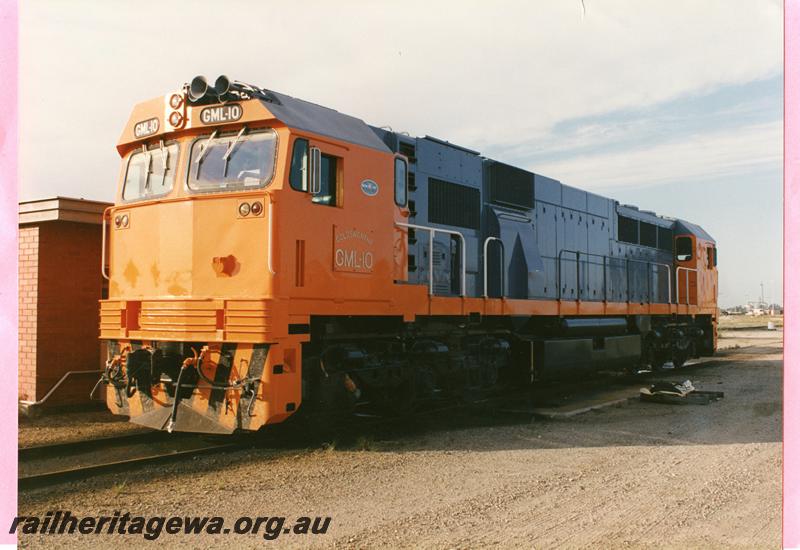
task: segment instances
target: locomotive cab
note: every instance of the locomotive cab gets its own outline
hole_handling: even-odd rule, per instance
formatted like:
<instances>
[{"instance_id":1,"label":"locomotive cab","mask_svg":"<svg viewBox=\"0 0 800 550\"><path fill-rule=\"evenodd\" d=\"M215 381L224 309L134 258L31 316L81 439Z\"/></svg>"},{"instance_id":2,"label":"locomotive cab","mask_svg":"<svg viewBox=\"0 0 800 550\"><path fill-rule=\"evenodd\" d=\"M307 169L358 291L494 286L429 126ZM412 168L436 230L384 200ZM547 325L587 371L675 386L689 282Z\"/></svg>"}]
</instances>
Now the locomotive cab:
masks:
<instances>
[{"instance_id":1,"label":"locomotive cab","mask_svg":"<svg viewBox=\"0 0 800 550\"><path fill-rule=\"evenodd\" d=\"M678 304L692 305L715 306L717 297L717 250L715 242L709 237L699 234L676 234L674 255L676 287L676 300Z\"/></svg>"},{"instance_id":2,"label":"locomotive cab","mask_svg":"<svg viewBox=\"0 0 800 550\"><path fill-rule=\"evenodd\" d=\"M288 313L287 299L308 300L333 292L336 301L363 299L374 293L388 294L395 262L392 252L393 232L383 226L397 208L392 193L391 154L364 124L362 129L337 112L242 84L229 85L226 92L199 91L193 87L136 106L118 146L123 159L116 204L105 212L103 273L109 280L109 298L101 302L101 337L109 341L107 404L114 412L130 415L133 421L158 429L223 432L250 429L287 418L300 404L300 345L308 339L308 316ZM188 369L185 379L195 390L175 394L179 375ZM327 129L348 134L353 142L345 143L320 133ZM315 132L298 128L309 116L319 123ZM345 284L355 276L360 284Z\"/></svg>"}]
</instances>

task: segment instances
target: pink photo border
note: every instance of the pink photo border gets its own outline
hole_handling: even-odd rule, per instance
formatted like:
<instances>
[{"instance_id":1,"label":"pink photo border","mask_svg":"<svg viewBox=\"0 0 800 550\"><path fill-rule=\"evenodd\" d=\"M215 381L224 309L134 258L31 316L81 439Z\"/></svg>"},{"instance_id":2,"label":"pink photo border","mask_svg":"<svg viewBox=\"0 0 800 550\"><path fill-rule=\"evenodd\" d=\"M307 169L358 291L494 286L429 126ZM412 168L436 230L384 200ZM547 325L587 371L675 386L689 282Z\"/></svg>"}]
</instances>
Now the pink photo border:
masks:
<instances>
[{"instance_id":1,"label":"pink photo border","mask_svg":"<svg viewBox=\"0 0 800 550\"><path fill-rule=\"evenodd\" d=\"M0 388L0 440L5 442L0 449L0 469L3 473L0 481L0 544L16 544L16 536L8 533L8 527L17 510L17 427L18 301L18 249L17 245L18 227L18 193L18 136L17 132L18 100L18 11L17 0L0 0L0 71L6 84L0 87L0 166L0 236L0 257L5 258L0 268L0 340L3 344L5 364L4 381Z\"/></svg>"},{"instance_id":2,"label":"pink photo border","mask_svg":"<svg viewBox=\"0 0 800 550\"><path fill-rule=\"evenodd\" d=\"M0 196L0 252L5 259L0 269L0 335L4 347L7 366L0 401L3 421L0 425L0 437L6 443L0 452L0 467L4 474L0 480L0 544L16 544L16 536L8 533L6 527L16 514L17 488L17 369L13 367L18 361L17 231L18 137L17 133L18 69L18 0L0 0L0 68L7 84L0 87L0 169L2 188ZM800 459L800 401L800 375L793 367L800 365L800 286L795 269L800 268L800 154L800 0L785 0L784 23L784 208L784 346L783 547L800 548L800 470L794 467Z\"/></svg>"},{"instance_id":3,"label":"pink photo border","mask_svg":"<svg viewBox=\"0 0 800 550\"><path fill-rule=\"evenodd\" d=\"M797 278L797 269L800 265L800 191L800 0L785 0L784 11L784 306L785 310L784 329L783 466L783 544L785 548L800 548L800 470L796 467L800 458L800 401L796 396L800 393L800 374L795 369L800 363L800 338L797 331L800 327L800 283Z\"/></svg>"}]
</instances>

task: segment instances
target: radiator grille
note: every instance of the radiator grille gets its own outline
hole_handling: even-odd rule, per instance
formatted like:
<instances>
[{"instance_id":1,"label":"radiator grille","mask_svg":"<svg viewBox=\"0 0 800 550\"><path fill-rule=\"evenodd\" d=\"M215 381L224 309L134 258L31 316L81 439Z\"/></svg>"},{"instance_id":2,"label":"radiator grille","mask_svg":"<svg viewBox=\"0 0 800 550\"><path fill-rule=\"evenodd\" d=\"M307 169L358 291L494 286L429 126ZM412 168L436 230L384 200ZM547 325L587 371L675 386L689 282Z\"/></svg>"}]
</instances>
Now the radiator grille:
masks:
<instances>
[{"instance_id":1,"label":"radiator grille","mask_svg":"<svg viewBox=\"0 0 800 550\"><path fill-rule=\"evenodd\" d=\"M428 185L428 218L431 223L454 226L476 230L480 228L480 193L478 189L441 180L430 178Z\"/></svg>"},{"instance_id":2,"label":"radiator grille","mask_svg":"<svg viewBox=\"0 0 800 550\"><path fill-rule=\"evenodd\" d=\"M495 162L489 167L490 191L490 198L491 202L527 209L533 208L534 200L534 175L524 170L501 163Z\"/></svg>"}]
</instances>

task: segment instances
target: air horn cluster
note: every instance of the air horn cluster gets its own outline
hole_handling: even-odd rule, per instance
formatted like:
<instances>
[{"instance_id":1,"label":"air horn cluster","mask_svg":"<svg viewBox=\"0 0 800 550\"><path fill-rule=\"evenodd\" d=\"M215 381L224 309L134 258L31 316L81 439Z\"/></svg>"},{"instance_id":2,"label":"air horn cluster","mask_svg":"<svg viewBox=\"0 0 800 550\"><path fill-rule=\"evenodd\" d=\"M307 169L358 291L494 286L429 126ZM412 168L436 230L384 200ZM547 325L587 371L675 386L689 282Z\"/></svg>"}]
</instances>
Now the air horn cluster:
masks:
<instances>
[{"instance_id":1,"label":"air horn cluster","mask_svg":"<svg viewBox=\"0 0 800 550\"><path fill-rule=\"evenodd\" d=\"M195 76L190 83L183 86L190 103L197 104L207 104L222 101L246 100L254 98L258 98L276 104L280 104L278 98L268 90L238 81L231 81L226 75L219 75L212 88L204 76Z\"/></svg>"},{"instance_id":2,"label":"air horn cluster","mask_svg":"<svg viewBox=\"0 0 800 550\"><path fill-rule=\"evenodd\" d=\"M229 78L224 75L220 75L216 80L213 87L210 87L207 80L204 76L198 76L194 77L189 85L188 95L191 102L195 103L205 98L218 99L223 99L226 94L230 91L231 85Z\"/></svg>"}]
</instances>

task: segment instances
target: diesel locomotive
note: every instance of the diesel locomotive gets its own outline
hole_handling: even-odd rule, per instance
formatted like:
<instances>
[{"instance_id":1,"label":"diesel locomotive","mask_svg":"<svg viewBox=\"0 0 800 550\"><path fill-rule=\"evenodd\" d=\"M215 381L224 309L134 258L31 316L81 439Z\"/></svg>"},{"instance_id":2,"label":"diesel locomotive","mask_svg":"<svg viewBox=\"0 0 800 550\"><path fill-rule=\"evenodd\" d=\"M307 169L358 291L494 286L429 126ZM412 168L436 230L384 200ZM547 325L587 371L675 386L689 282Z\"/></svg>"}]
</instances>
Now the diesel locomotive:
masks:
<instances>
[{"instance_id":1,"label":"diesel locomotive","mask_svg":"<svg viewBox=\"0 0 800 550\"><path fill-rule=\"evenodd\" d=\"M432 137L410 137L313 103L220 76L212 85L199 76L175 91L136 105L116 147L122 159L116 203L104 213L102 275L108 279L108 298L100 301L100 338L107 342L108 358L101 381L109 410L142 425L161 430L218 433L253 431L298 414L327 419L365 405L400 414L432 399L463 399L601 370L656 369L715 352L717 317L717 256L715 240L697 224L641 210L483 156L478 152Z\"/></svg>"}]
</instances>

